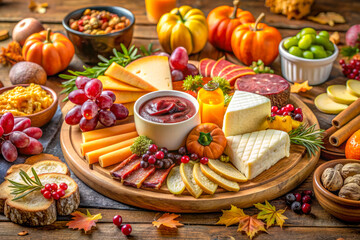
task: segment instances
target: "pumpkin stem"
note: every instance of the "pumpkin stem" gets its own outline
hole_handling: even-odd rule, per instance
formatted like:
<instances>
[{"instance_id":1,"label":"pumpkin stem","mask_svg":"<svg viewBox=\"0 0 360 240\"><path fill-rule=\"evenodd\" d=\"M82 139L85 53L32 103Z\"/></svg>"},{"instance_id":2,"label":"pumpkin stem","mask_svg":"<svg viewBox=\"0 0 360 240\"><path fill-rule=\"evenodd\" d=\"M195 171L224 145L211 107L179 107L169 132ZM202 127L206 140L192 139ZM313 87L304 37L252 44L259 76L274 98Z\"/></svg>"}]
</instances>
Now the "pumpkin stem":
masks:
<instances>
[{"instance_id":1,"label":"pumpkin stem","mask_svg":"<svg viewBox=\"0 0 360 240\"><path fill-rule=\"evenodd\" d=\"M235 0L233 1L234 9L232 15L231 14L230 19L235 19L236 17L237 10L240 4L240 0Z\"/></svg>"},{"instance_id":2,"label":"pumpkin stem","mask_svg":"<svg viewBox=\"0 0 360 240\"><path fill-rule=\"evenodd\" d=\"M200 132L200 137L199 135L198 141L201 145L206 146L210 145L210 143L211 143L213 139L210 132L208 133Z\"/></svg>"},{"instance_id":3,"label":"pumpkin stem","mask_svg":"<svg viewBox=\"0 0 360 240\"><path fill-rule=\"evenodd\" d=\"M253 31L255 31L255 33L258 29L257 30L257 25L260 23L265 16L264 12L263 14L262 12L256 20L255 25Z\"/></svg>"},{"instance_id":4,"label":"pumpkin stem","mask_svg":"<svg viewBox=\"0 0 360 240\"><path fill-rule=\"evenodd\" d=\"M51 34L51 29L49 28L48 27L47 32L45 43L50 43L51 42L50 38Z\"/></svg>"},{"instance_id":5,"label":"pumpkin stem","mask_svg":"<svg viewBox=\"0 0 360 240\"><path fill-rule=\"evenodd\" d=\"M183 24L185 22L182 15L181 14L178 8L177 14L180 18L180 20Z\"/></svg>"}]
</instances>

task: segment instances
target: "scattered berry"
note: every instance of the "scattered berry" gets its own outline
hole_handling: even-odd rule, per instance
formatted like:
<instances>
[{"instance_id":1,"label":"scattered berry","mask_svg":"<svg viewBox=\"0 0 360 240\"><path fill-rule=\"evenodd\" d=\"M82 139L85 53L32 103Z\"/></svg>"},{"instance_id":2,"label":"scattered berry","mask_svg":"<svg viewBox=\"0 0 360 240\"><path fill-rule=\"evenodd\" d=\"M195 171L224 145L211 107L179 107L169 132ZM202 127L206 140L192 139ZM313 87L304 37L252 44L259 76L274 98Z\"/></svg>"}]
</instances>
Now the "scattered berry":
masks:
<instances>
[{"instance_id":1,"label":"scattered berry","mask_svg":"<svg viewBox=\"0 0 360 240\"><path fill-rule=\"evenodd\" d=\"M168 150L167 148L163 147L159 150L162 152L163 152L165 156L167 155L169 151Z\"/></svg>"},{"instance_id":2,"label":"scattered berry","mask_svg":"<svg viewBox=\"0 0 360 240\"><path fill-rule=\"evenodd\" d=\"M58 189L58 185L56 183L52 183L51 186L52 191L56 191Z\"/></svg>"},{"instance_id":3,"label":"scattered berry","mask_svg":"<svg viewBox=\"0 0 360 240\"><path fill-rule=\"evenodd\" d=\"M297 201L296 201L292 203L291 206L292 211L294 211L296 213L301 213L302 209L301 203Z\"/></svg>"},{"instance_id":4,"label":"scattered berry","mask_svg":"<svg viewBox=\"0 0 360 240\"><path fill-rule=\"evenodd\" d=\"M156 160L156 157L154 155L150 155L152 156L149 156L148 161L149 164L155 164Z\"/></svg>"},{"instance_id":5,"label":"scattered berry","mask_svg":"<svg viewBox=\"0 0 360 240\"><path fill-rule=\"evenodd\" d=\"M295 108L294 113L297 114L302 114L302 109L300 108Z\"/></svg>"},{"instance_id":6,"label":"scattered berry","mask_svg":"<svg viewBox=\"0 0 360 240\"><path fill-rule=\"evenodd\" d=\"M303 115L299 114L297 114L294 116L294 120L302 122L303 120Z\"/></svg>"},{"instance_id":7,"label":"scattered berry","mask_svg":"<svg viewBox=\"0 0 360 240\"><path fill-rule=\"evenodd\" d=\"M58 193L54 191L54 192L51 193L51 195L54 200L58 200L60 197Z\"/></svg>"},{"instance_id":8,"label":"scattered berry","mask_svg":"<svg viewBox=\"0 0 360 240\"><path fill-rule=\"evenodd\" d=\"M190 156L191 160L195 160L194 161L198 159L198 155L196 153L192 153Z\"/></svg>"},{"instance_id":9,"label":"scattered berry","mask_svg":"<svg viewBox=\"0 0 360 240\"><path fill-rule=\"evenodd\" d=\"M155 154L156 159L160 159L160 160L164 158L164 153L161 151L157 151Z\"/></svg>"},{"instance_id":10,"label":"scattered berry","mask_svg":"<svg viewBox=\"0 0 360 240\"><path fill-rule=\"evenodd\" d=\"M296 199L297 202L301 202L302 196L300 193L295 193L294 195Z\"/></svg>"},{"instance_id":11,"label":"scattered berry","mask_svg":"<svg viewBox=\"0 0 360 240\"><path fill-rule=\"evenodd\" d=\"M296 201L296 198L294 194L292 193L290 193L285 196L286 202L287 205L291 205L292 203Z\"/></svg>"},{"instance_id":12,"label":"scattered berry","mask_svg":"<svg viewBox=\"0 0 360 240\"><path fill-rule=\"evenodd\" d=\"M276 106L272 106L271 108L271 112L274 113L277 111L278 111L278 107Z\"/></svg>"},{"instance_id":13,"label":"scattered berry","mask_svg":"<svg viewBox=\"0 0 360 240\"><path fill-rule=\"evenodd\" d=\"M131 234L132 230L132 228L130 224L124 224L126 225L122 226L121 230L123 234L127 236Z\"/></svg>"},{"instance_id":14,"label":"scattered berry","mask_svg":"<svg viewBox=\"0 0 360 240\"><path fill-rule=\"evenodd\" d=\"M149 151L153 153L155 153L158 149L157 145L153 144L152 143L149 147Z\"/></svg>"},{"instance_id":15,"label":"scattered berry","mask_svg":"<svg viewBox=\"0 0 360 240\"><path fill-rule=\"evenodd\" d=\"M67 190L68 186L66 183L62 183L58 186L62 189L65 190Z\"/></svg>"},{"instance_id":16,"label":"scattered berry","mask_svg":"<svg viewBox=\"0 0 360 240\"><path fill-rule=\"evenodd\" d=\"M60 198L64 196L65 196L65 190L60 188L56 190L56 192L59 196Z\"/></svg>"},{"instance_id":17,"label":"scattered berry","mask_svg":"<svg viewBox=\"0 0 360 240\"><path fill-rule=\"evenodd\" d=\"M113 224L119 227L121 226L122 222L122 217L119 215L115 215L113 218Z\"/></svg>"},{"instance_id":18,"label":"scattered berry","mask_svg":"<svg viewBox=\"0 0 360 240\"><path fill-rule=\"evenodd\" d=\"M207 157L202 157L200 160L201 165L202 164L206 164L204 165L208 164L208 160L209 161Z\"/></svg>"},{"instance_id":19,"label":"scattered berry","mask_svg":"<svg viewBox=\"0 0 360 240\"><path fill-rule=\"evenodd\" d=\"M44 195L44 192L47 191L45 188L42 188L40 192L41 192L42 195Z\"/></svg>"},{"instance_id":20,"label":"scattered berry","mask_svg":"<svg viewBox=\"0 0 360 240\"><path fill-rule=\"evenodd\" d=\"M302 212L306 214L309 214L311 211L311 205L308 203L304 203L302 206Z\"/></svg>"},{"instance_id":21,"label":"scattered berry","mask_svg":"<svg viewBox=\"0 0 360 240\"><path fill-rule=\"evenodd\" d=\"M186 155L187 153L186 148L184 147L180 147L178 151L178 153L182 155Z\"/></svg>"},{"instance_id":22,"label":"scattered berry","mask_svg":"<svg viewBox=\"0 0 360 240\"><path fill-rule=\"evenodd\" d=\"M311 201L311 197L308 195L306 195L302 197L302 203L310 203Z\"/></svg>"},{"instance_id":23,"label":"scattered berry","mask_svg":"<svg viewBox=\"0 0 360 240\"><path fill-rule=\"evenodd\" d=\"M304 190L302 194L305 195L310 195L308 196L313 197L313 191L311 190Z\"/></svg>"},{"instance_id":24,"label":"scattered berry","mask_svg":"<svg viewBox=\"0 0 360 240\"><path fill-rule=\"evenodd\" d=\"M43 195L46 199L50 199L52 196L51 192L47 190L45 191L44 191Z\"/></svg>"},{"instance_id":25,"label":"scattered berry","mask_svg":"<svg viewBox=\"0 0 360 240\"><path fill-rule=\"evenodd\" d=\"M186 162L187 164L190 160L189 156L185 156L187 155L183 156L182 155L181 162L186 164Z\"/></svg>"},{"instance_id":26,"label":"scattered berry","mask_svg":"<svg viewBox=\"0 0 360 240\"><path fill-rule=\"evenodd\" d=\"M52 188L50 184L45 184L44 188L48 191L50 191L51 193L52 189Z\"/></svg>"},{"instance_id":27,"label":"scattered berry","mask_svg":"<svg viewBox=\"0 0 360 240\"><path fill-rule=\"evenodd\" d=\"M288 112L290 112L294 111L294 106L292 104L288 104L285 106Z\"/></svg>"},{"instance_id":28,"label":"scattered berry","mask_svg":"<svg viewBox=\"0 0 360 240\"><path fill-rule=\"evenodd\" d=\"M142 155L142 160L146 162L148 161L149 155L145 153L145 154Z\"/></svg>"}]
</instances>

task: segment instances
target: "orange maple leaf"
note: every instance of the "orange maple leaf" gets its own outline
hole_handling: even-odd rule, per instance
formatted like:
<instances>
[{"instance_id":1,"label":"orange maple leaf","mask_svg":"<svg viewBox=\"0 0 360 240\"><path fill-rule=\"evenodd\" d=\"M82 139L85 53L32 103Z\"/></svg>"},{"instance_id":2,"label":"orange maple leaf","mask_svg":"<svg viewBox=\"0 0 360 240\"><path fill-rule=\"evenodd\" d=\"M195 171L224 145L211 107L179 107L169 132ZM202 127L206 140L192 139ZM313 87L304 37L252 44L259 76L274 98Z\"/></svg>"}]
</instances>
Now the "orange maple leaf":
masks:
<instances>
[{"instance_id":1,"label":"orange maple leaf","mask_svg":"<svg viewBox=\"0 0 360 240\"><path fill-rule=\"evenodd\" d=\"M153 226L157 227L158 228L163 225L164 226L171 228L176 228L180 226L184 226L179 221L175 220L174 219L181 216L173 213L164 213L162 216L155 221L152 222Z\"/></svg>"},{"instance_id":2,"label":"orange maple leaf","mask_svg":"<svg viewBox=\"0 0 360 240\"><path fill-rule=\"evenodd\" d=\"M264 227L265 224L260 220L257 219L257 215L249 216L250 215L246 215L239 218L239 226L237 231L241 232L241 231L245 232L250 239L252 239L255 235L257 232L262 231L267 232L265 228Z\"/></svg>"},{"instance_id":3,"label":"orange maple leaf","mask_svg":"<svg viewBox=\"0 0 360 240\"><path fill-rule=\"evenodd\" d=\"M98 220L102 219L102 217L100 213L95 215L91 215L89 211L87 209L87 215L84 214L78 211L76 211L70 214L73 216L72 220L67 223L66 226L73 229L79 229L79 230L83 229L85 232L90 231L93 226L95 227Z\"/></svg>"},{"instance_id":4,"label":"orange maple leaf","mask_svg":"<svg viewBox=\"0 0 360 240\"><path fill-rule=\"evenodd\" d=\"M229 210L222 210L223 214L220 218L218 222L215 224L223 224L227 226L225 227L236 224L239 222L240 217L246 216L242 209L237 207L233 205L231 205L231 209Z\"/></svg>"},{"instance_id":5,"label":"orange maple leaf","mask_svg":"<svg viewBox=\"0 0 360 240\"><path fill-rule=\"evenodd\" d=\"M313 87L309 86L308 81L305 81L301 83L293 83L295 84L291 86L291 93L294 93L305 92L312 89L312 88Z\"/></svg>"}]
</instances>

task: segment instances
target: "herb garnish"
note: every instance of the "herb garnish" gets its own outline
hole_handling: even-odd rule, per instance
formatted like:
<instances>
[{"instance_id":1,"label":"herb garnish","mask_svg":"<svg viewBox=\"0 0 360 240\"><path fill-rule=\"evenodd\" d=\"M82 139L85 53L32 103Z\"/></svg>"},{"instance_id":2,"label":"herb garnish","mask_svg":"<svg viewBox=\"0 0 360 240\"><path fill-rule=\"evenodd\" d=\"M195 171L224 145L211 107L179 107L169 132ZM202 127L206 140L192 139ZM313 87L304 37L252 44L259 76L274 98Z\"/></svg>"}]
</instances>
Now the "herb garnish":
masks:
<instances>
[{"instance_id":1,"label":"herb garnish","mask_svg":"<svg viewBox=\"0 0 360 240\"><path fill-rule=\"evenodd\" d=\"M12 200L17 200L22 198L34 191L39 190L40 190L44 187L41 182L34 168L31 168L34 178L33 180L26 172L21 169L19 174L22 179L24 183L21 183L13 181L9 179L7 179L12 185L9 186L9 188L12 188L11 194L15 195L15 198Z\"/></svg>"}]
</instances>

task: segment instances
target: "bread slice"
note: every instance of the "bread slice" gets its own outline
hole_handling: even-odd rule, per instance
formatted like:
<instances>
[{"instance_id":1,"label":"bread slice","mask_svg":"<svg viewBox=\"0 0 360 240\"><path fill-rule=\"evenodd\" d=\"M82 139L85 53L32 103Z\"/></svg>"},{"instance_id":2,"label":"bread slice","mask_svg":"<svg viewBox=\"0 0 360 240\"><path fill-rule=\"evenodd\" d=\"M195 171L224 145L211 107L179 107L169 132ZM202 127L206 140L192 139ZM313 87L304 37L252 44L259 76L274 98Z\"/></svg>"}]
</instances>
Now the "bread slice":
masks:
<instances>
[{"instance_id":1,"label":"bread slice","mask_svg":"<svg viewBox=\"0 0 360 240\"><path fill-rule=\"evenodd\" d=\"M74 211L79 206L80 200L80 196L78 186L74 180L65 174L54 173L40 174L39 178L43 185L50 183L55 183L59 185L60 183L65 182L68 186L65 196L56 201L53 199L45 199L39 191L35 191L18 200L12 200L12 198L8 198L5 202L4 213L11 221L20 224L30 226L42 226L52 224L56 219L57 214L62 215L67 215Z\"/></svg>"},{"instance_id":2,"label":"bread slice","mask_svg":"<svg viewBox=\"0 0 360 240\"><path fill-rule=\"evenodd\" d=\"M46 173L58 173L65 174L70 176L70 172L66 164L60 161L44 160L45 161L41 161L32 165L28 168L27 173L30 177L34 177L33 176L31 168L35 168L34 169L38 175Z\"/></svg>"}]
</instances>

